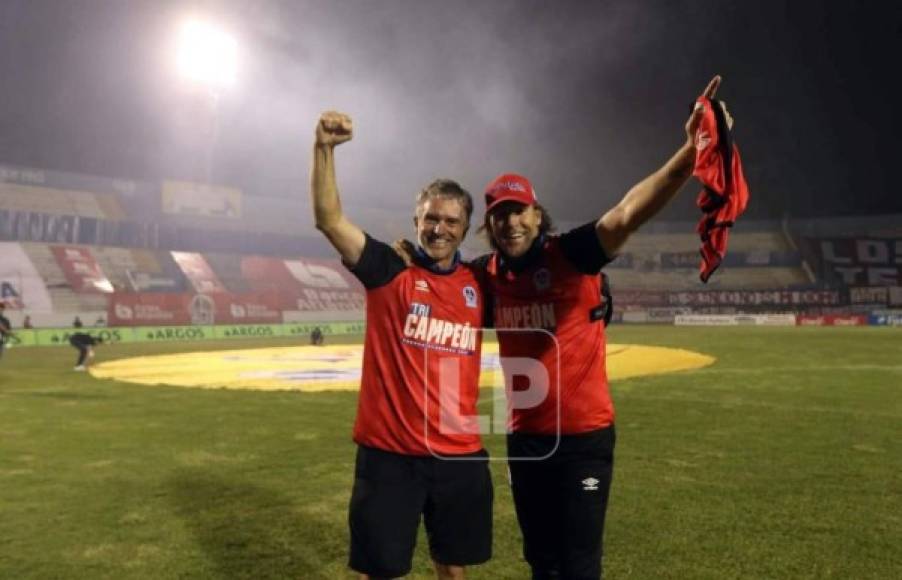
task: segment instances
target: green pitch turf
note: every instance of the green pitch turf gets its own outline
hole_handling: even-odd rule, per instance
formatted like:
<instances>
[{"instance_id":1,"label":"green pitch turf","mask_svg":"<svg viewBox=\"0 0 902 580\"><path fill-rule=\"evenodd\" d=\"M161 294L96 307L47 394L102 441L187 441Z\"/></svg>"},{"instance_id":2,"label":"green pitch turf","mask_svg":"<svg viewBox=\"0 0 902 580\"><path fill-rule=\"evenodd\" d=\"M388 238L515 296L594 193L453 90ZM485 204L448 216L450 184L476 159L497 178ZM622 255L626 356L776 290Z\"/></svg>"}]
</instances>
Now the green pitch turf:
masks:
<instances>
[{"instance_id":1,"label":"green pitch turf","mask_svg":"<svg viewBox=\"0 0 902 580\"><path fill-rule=\"evenodd\" d=\"M618 327L609 330L610 341L689 348L718 357L717 364L702 370L619 381L612 386L618 413L616 463L606 538L606 579L892 579L902 575L902 331L883 328L716 328ZM139 386L100 380L72 372L73 348L11 349L0 361L0 579L61 578L254 578L334 579L351 577L346 568L346 514L355 451L349 435L356 407L355 393L252 392ZM474 579L527 579L504 463L495 463L495 558L469 572ZM188 350L191 345L102 346L97 360ZM288 344L285 340L197 343L197 351ZM424 538L421 533L412 578L432 578ZM494 454L504 453L499 438L488 442Z\"/></svg>"}]
</instances>

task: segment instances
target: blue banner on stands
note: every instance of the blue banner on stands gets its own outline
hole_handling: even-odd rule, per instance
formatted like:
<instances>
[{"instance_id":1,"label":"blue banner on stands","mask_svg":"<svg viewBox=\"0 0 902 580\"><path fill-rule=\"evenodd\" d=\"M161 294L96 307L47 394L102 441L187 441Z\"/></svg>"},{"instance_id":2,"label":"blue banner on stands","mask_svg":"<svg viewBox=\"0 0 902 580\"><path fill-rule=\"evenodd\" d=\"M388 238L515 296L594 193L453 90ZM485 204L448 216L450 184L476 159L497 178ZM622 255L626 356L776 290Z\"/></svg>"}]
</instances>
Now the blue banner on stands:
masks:
<instances>
[{"instance_id":1,"label":"blue banner on stands","mask_svg":"<svg viewBox=\"0 0 902 580\"><path fill-rule=\"evenodd\" d=\"M869 325L882 326L902 326L902 314L871 314L868 318Z\"/></svg>"}]
</instances>

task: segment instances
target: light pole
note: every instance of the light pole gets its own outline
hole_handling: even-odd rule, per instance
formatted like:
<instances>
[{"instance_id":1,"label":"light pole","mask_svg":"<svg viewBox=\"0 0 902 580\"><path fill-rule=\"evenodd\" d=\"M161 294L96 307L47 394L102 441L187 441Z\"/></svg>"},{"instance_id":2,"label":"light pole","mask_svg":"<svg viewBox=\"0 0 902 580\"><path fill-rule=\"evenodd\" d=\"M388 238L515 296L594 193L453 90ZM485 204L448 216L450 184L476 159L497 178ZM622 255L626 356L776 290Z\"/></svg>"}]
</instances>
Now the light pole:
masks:
<instances>
[{"instance_id":1,"label":"light pole","mask_svg":"<svg viewBox=\"0 0 902 580\"><path fill-rule=\"evenodd\" d=\"M207 135L207 143L204 167L206 183L212 186L214 152L218 135L218 115L219 101L223 91L233 85L236 77L237 59L237 41L225 31L209 23L197 20L188 20L182 24L178 40L177 61L178 71L182 77L198 86L203 92L209 116Z\"/></svg>"}]
</instances>

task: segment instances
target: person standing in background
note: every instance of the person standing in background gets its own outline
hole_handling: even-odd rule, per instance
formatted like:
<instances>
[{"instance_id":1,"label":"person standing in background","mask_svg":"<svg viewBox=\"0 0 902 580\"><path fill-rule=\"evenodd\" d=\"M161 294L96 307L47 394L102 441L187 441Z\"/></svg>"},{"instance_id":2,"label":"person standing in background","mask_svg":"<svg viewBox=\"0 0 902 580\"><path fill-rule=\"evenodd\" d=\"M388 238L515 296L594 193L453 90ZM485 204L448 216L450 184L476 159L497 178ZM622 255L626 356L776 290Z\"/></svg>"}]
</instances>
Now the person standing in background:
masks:
<instances>
[{"instance_id":1,"label":"person standing in background","mask_svg":"<svg viewBox=\"0 0 902 580\"><path fill-rule=\"evenodd\" d=\"M92 336L86 333L80 332L76 332L71 335L69 339L70 345L79 351L77 362L73 370L78 371L86 371L90 363L94 356L94 352L93 347L104 342L101 338Z\"/></svg>"},{"instance_id":2,"label":"person standing in background","mask_svg":"<svg viewBox=\"0 0 902 580\"><path fill-rule=\"evenodd\" d=\"M0 357L1 359L6 346L7 341L11 339L14 335L12 331L12 327L9 319L4 316L5 307L6 307L5 303L0 302Z\"/></svg>"}]
</instances>

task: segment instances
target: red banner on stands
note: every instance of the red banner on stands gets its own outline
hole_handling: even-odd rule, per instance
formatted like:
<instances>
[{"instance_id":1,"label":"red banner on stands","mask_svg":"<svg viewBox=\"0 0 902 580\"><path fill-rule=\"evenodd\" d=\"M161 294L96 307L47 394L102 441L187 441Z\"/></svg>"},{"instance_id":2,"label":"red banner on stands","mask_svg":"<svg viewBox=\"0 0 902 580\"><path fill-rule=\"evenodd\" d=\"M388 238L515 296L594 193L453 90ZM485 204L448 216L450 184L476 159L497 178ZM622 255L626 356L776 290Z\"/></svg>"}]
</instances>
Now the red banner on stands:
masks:
<instances>
[{"instance_id":1,"label":"red banner on stands","mask_svg":"<svg viewBox=\"0 0 902 580\"><path fill-rule=\"evenodd\" d=\"M337 260L322 260L308 259L286 260L255 256L242 259L242 275L254 290L265 293L279 304L282 309L309 311L333 311L364 310L365 302L365 292L359 281Z\"/></svg>"},{"instance_id":2,"label":"red banner on stands","mask_svg":"<svg viewBox=\"0 0 902 580\"><path fill-rule=\"evenodd\" d=\"M178 252L172 251L171 255L193 287L200 294L210 293L227 292L225 287L205 259L202 254L190 252Z\"/></svg>"},{"instance_id":3,"label":"red banner on stands","mask_svg":"<svg viewBox=\"0 0 902 580\"><path fill-rule=\"evenodd\" d=\"M108 324L112 326L140 326L193 324L190 309L191 295L179 293L117 293L111 296L108 308ZM193 323L202 324L207 322L199 321Z\"/></svg>"},{"instance_id":4,"label":"red banner on stands","mask_svg":"<svg viewBox=\"0 0 902 580\"><path fill-rule=\"evenodd\" d=\"M75 292L84 293L113 293L114 287L106 276L88 248L69 246L51 246L52 251L67 280Z\"/></svg>"},{"instance_id":5,"label":"red banner on stands","mask_svg":"<svg viewBox=\"0 0 902 580\"><path fill-rule=\"evenodd\" d=\"M207 289L196 294L181 293L143 292L116 294L109 304L109 324L114 325L243 324L282 323L282 311L289 310L322 312L347 311L363 311L365 307L365 293L361 284L336 260L284 260L267 257L244 257L241 262L242 277L254 291L236 295L227 291L202 255L197 253L172 252L173 257L196 290Z\"/></svg>"},{"instance_id":6,"label":"red banner on stands","mask_svg":"<svg viewBox=\"0 0 902 580\"><path fill-rule=\"evenodd\" d=\"M111 326L175 325L190 324L241 324L282 323L282 314L277 297L263 293L232 294L226 293L205 294L167 293L117 293L112 296L108 308L108 321Z\"/></svg>"},{"instance_id":7,"label":"red banner on stands","mask_svg":"<svg viewBox=\"0 0 902 580\"><path fill-rule=\"evenodd\" d=\"M256 291L291 290L297 292L301 289L297 280L291 274L285 265L285 261L279 258L255 256L241 258L241 274L251 288Z\"/></svg>"},{"instance_id":8,"label":"red banner on stands","mask_svg":"<svg viewBox=\"0 0 902 580\"><path fill-rule=\"evenodd\" d=\"M263 323L282 323L282 315L278 296L271 294L261 293L234 294L224 294L220 293L210 295L215 306L215 323L237 324L246 323L258 324Z\"/></svg>"},{"instance_id":9,"label":"red banner on stands","mask_svg":"<svg viewBox=\"0 0 902 580\"><path fill-rule=\"evenodd\" d=\"M860 326L867 325L867 317L863 315L834 315L812 316L801 315L797 317L797 324L800 326Z\"/></svg>"}]
</instances>

